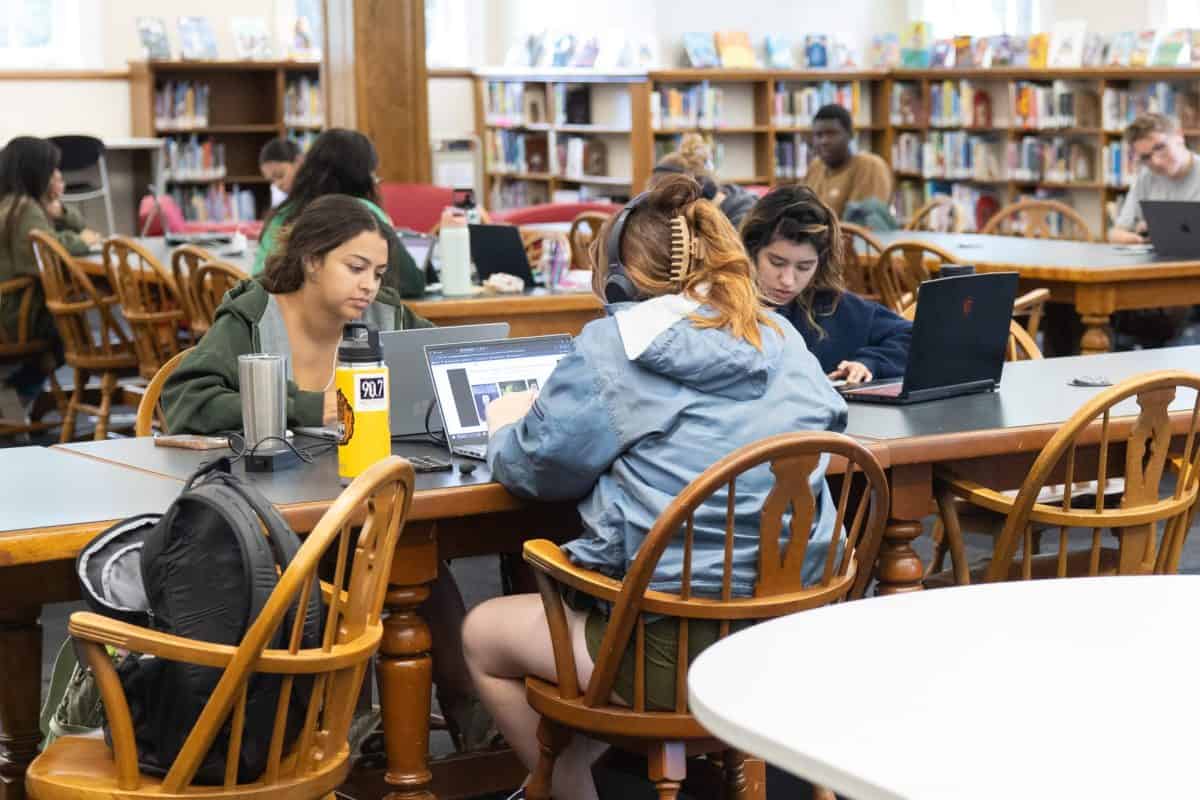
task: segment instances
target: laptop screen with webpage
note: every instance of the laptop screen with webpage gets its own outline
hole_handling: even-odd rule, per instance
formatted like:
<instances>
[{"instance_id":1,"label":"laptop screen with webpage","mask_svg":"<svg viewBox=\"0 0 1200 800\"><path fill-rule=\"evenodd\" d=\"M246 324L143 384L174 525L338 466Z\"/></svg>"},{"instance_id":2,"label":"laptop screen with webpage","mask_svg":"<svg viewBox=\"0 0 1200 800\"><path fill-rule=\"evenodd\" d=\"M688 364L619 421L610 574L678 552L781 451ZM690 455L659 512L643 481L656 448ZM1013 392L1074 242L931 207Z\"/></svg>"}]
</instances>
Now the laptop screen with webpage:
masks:
<instances>
[{"instance_id":1,"label":"laptop screen with webpage","mask_svg":"<svg viewBox=\"0 0 1200 800\"><path fill-rule=\"evenodd\" d=\"M509 339L486 342L427 345L425 351L431 377L446 431L452 446L484 443L487 439L486 407L488 403L504 394L542 388L559 360L571 351L571 337L560 335Z\"/></svg>"}]
</instances>

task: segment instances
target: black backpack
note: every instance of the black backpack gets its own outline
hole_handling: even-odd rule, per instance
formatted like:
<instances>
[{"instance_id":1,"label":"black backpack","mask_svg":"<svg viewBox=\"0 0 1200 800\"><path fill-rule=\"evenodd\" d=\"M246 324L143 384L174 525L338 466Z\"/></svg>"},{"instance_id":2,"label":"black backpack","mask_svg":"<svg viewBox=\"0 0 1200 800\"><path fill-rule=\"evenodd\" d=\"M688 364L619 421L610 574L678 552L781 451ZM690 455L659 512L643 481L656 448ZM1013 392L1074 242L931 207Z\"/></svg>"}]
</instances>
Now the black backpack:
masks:
<instances>
[{"instance_id":1,"label":"black backpack","mask_svg":"<svg viewBox=\"0 0 1200 800\"><path fill-rule=\"evenodd\" d=\"M262 610L278 580L301 546L298 538L271 504L256 490L230 474L230 460L223 458L204 466L187 481L179 498L163 513L132 517L107 529L82 550L76 564L85 603L95 612L127 622L195 640L237 646ZM131 653L117 668L132 714L140 768L147 773L165 776L221 677L222 670ZM282 677L258 674L250 677L237 773L240 784L256 780L265 770ZM193 778L196 784L222 784L231 730L227 720ZM312 679L294 680L286 728L286 745L294 740L305 716ZM320 647L323 619L319 587L315 582L305 614L301 648ZM296 611L293 606L267 647L285 649Z\"/></svg>"}]
</instances>

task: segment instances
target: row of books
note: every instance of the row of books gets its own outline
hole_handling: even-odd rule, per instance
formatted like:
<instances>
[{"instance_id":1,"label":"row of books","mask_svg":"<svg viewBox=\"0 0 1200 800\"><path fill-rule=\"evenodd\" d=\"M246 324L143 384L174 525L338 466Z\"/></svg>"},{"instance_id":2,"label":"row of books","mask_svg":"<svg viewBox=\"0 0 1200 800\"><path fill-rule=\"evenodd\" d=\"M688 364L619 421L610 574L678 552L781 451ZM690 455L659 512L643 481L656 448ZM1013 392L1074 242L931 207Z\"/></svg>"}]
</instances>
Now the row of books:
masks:
<instances>
[{"instance_id":1,"label":"row of books","mask_svg":"<svg viewBox=\"0 0 1200 800\"><path fill-rule=\"evenodd\" d=\"M1086 183L1094 181L1095 149L1084 143L1059 137L1047 139L1026 135L1018 141L1007 143L1007 166L1009 179L1024 181L1044 181L1052 183Z\"/></svg>"},{"instance_id":2,"label":"row of books","mask_svg":"<svg viewBox=\"0 0 1200 800\"><path fill-rule=\"evenodd\" d=\"M533 85L529 86L531 98L535 95L540 95L542 101L538 107L543 113L536 118L528 118L526 111L526 84L519 82L504 82L490 81L485 83L485 93L484 104L486 119L489 124L506 125L519 125L545 122L545 95L543 90Z\"/></svg>"},{"instance_id":3,"label":"row of books","mask_svg":"<svg viewBox=\"0 0 1200 800\"><path fill-rule=\"evenodd\" d=\"M1160 81L1142 88L1132 90L1106 87L1101 98L1101 111L1102 125L1106 131L1120 132L1139 114L1150 112L1162 113L1177 119L1182 127L1189 128L1196 127L1200 121L1198 113L1200 102L1196 93L1170 83Z\"/></svg>"},{"instance_id":4,"label":"row of books","mask_svg":"<svg viewBox=\"0 0 1200 800\"><path fill-rule=\"evenodd\" d=\"M489 199L489 208L496 210L523 207L549 202L548 184L530 181L505 179L493 181Z\"/></svg>"},{"instance_id":5,"label":"row of books","mask_svg":"<svg viewBox=\"0 0 1200 800\"><path fill-rule=\"evenodd\" d=\"M849 34L830 35L822 33L805 34L802 49L802 59L795 58L792 41L788 36L772 35L765 37L763 50L767 67L778 69L791 69L800 64L808 68L822 68L853 69L860 65L858 54L852 44L853 36ZM763 66L753 48L749 34L743 31L722 31L714 33L685 33L683 42L688 65L697 68L723 67L728 68L753 68Z\"/></svg>"},{"instance_id":6,"label":"row of books","mask_svg":"<svg viewBox=\"0 0 1200 800\"><path fill-rule=\"evenodd\" d=\"M159 130L181 130L208 126L210 103L210 86L206 83L187 81L167 81L156 88L154 104L155 124Z\"/></svg>"},{"instance_id":7,"label":"row of books","mask_svg":"<svg viewBox=\"0 0 1200 800\"><path fill-rule=\"evenodd\" d=\"M593 137L572 136L560 138L556 143L557 166L558 174L572 178L579 178L587 176L607 176L608 170L607 147L603 140Z\"/></svg>"},{"instance_id":8,"label":"row of books","mask_svg":"<svg viewBox=\"0 0 1200 800\"><path fill-rule=\"evenodd\" d=\"M252 221L258 218L253 190L239 188L238 183L227 187L222 182L203 188L195 187L189 188L177 187L172 190L171 195L183 213L186 220L193 222L229 222Z\"/></svg>"},{"instance_id":9,"label":"row of books","mask_svg":"<svg viewBox=\"0 0 1200 800\"><path fill-rule=\"evenodd\" d=\"M1095 179L1095 149L1085 143L1065 137L1042 138L1031 136L1008 142L960 131L933 131L925 139L914 133L901 133L893 144L892 163L895 170L930 179L988 181L1032 181L1041 180L1052 183L1089 183Z\"/></svg>"},{"instance_id":10,"label":"row of books","mask_svg":"<svg viewBox=\"0 0 1200 800\"><path fill-rule=\"evenodd\" d=\"M206 137L202 139L194 135L187 138L168 137L164 144L167 179L175 181L204 180L212 180L224 178L226 173L225 146Z\"/></svg>"},{"instance_id":11,"label":"row of books","mask_svg":"<svg viewBox=\"0 0 1200 800\"><path fill-rule=\"evenodd\" d=\"M1118 141L1107 144L1102 150L1103 181L1106 186L1115 187L1127 187L1131 185L1136 174L1137 167L1133 160L1131 149L1125 142Z\"/></svg>"},{"instance_id":12,"label":"row of books","mask_svg":"<svg viewBox=\"0 0 1200 800\"><path fill-rule=\"evenodd\" d=\"M509 130L488 130L486 139L489 169L498 172L544 173L550 171L549 158L549 137L543 133L527 133Z\"/></svg>"},{"instance_id":13,"label":"row of books","mask_svg":"<svg viewBox=\"0 0 1200 800\"><path fill-rule=\"evenodd\" d=\"M324 125L324 117L320 85L319 80L305 76L287 83L284 96L284 124L290 126L302 126L319 127Z\"/></svg>"},{"instance_id":14,"label":"row of books","mask_svg":"<svg viewBox=\"0 0 1200 800\"><path fill-rule=\"evenodd\" d=\"M775 145L775 175L778 180L801 180L806 177L809 163L812 157L812 149L806 138L800 135L795 135L790 138L778 138Z\"/></svg>"},{"instance_id":15,"label":"row of books","mask_svg":"<svg viewBox=\"0 0 1200 800\"><path fill-rule=\"evenodd\" d=\"M934 82L930 84L930 108L929 123L936 127L990 127L993 121L991 94L985 89L977 89L972 81L948 81ZM897 99L894 91L892 99Z\"/></svg>"},{"instance_id":16,"label":"row of books","mask_svg":"<svg viewBox=\"0 0 1200 800\"><path fill-rule=\"evenodd\" d=\"M1046 129L1080 127L1097 127L1100 123L1098 94L1071 85L1064 81L1056 80L1049 86L1019 80L1012 87L1014 126L1026 129Z\"/></svg>"},{"instance_id":17,"label":"row of books","mask_svg":"<svg viewBox=\"0 0 1200 800\"><path fill-rule=\"evenodd\" d=\"M687 87L671 87L653 91L651 95L651 126L655 129L680 127L695 128L717 128L723 123L723 90L704 81L698 84Z\"/></svg>"},{"instance_id":18,"label":"row of books","mask_svg":"<svg viewBox=\"0 0 1200 800\"><path fill-rule=\"evenodd\" d=\"M816 112L823 106L833 104L839 105L850 111L852 118L859 120L861 110L870 106L869 89L864 89L860 82L838 82L824 81L815 85L808 85L798 89L790 89L783 81L776 85L772 106L772 119L774 124L781 127L811 125Z\"/></svg>"},{"instance_id":19,"label":"row of books","mask_svg":"<svg viewBox=\"0 0 1200 800\"><path fill-rule=\"evenodd\" d=\"M1088 32L1084 20L1060 20L1050 33L1037 33L1029 36L1001 35L980 37L962 36L933 40L929 22L911 22L902 34L888 33L873 37L867 59L868 66L878 68L902 67L915 68L987 68L1005 66L1039 68L1182 66L1200 64L1200 30L1182 28L1165 31L1146 29L1108 34Z\"/></svg>"}]
</instances>

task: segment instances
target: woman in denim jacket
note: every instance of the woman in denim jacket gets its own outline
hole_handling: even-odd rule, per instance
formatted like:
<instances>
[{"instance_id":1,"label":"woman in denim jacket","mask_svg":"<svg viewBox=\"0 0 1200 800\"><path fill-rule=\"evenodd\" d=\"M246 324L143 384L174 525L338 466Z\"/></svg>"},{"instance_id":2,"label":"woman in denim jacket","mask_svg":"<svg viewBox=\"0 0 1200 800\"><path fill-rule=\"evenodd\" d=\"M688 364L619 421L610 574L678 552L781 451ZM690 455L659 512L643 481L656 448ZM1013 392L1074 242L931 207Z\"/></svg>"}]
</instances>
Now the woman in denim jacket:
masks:
<instances>
[{"instance_id":1,"label":"woman in denim jacket","mask_svg":"<svg viewBox=\"0 0 1200 800\"><path fill-rule=\"evenodd\" d=\"M843 430L847 409L797 331L762 308L752 266L732 226L716 206L701 198L699 184L685 176L667 176L629 213L620 242L620 256L640 302L610 304L607 317L588 324L539 392L504 395L488 406L489 462L493 477L517 495L547 500L577 499L585 533L563 546L574 563L620 579L636 557L642 541L661 512L698 475L734 449L775 434L801 430ZM483 701L527 768L536 764L538 715L526 704L523 678L529 674L555 679L549 631L538 594L498 597L475 608L464 625L464 643L469 667ZM756 577L758 514L774 480L765 464L739 477L733 576L734 596L750 596ZM725 500L714 496L696 512L692 586L695 594L719 594L724 544ZM557 760L552 788L555 798L596 797L589 769L599 746L577 737ZM647 625L647 645L663 652L662 663L650 666L647 681L650 707L673 706L674 622ZM586 685L608 620L603 610L568 611L581 687ZM811 479L818 507L804 569L811 575L820 570L836 515L820 468ZM673 542L664 552L650 584L652 589L679 591L683 542ZM607 221L596 238L593 286L602 295L607 275L605 246L613 220ZM696 245L672 259L672 220L681 220ZM688 641L698 650L717 636L692 624ZM617 694L627 699L632 674L617 679Z\"/></svg>"}]
</instances>

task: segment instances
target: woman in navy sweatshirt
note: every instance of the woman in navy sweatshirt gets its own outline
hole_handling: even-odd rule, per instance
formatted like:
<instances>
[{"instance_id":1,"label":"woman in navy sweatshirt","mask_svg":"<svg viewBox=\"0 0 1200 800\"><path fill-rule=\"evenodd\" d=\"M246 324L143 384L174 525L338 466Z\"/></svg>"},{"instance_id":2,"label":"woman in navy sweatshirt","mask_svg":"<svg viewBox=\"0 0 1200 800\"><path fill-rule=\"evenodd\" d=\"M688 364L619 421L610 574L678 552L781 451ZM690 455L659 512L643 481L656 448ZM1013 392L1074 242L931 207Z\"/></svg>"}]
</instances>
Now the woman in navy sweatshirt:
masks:
<instances>
[{"instance_id":1,"label":"woman in navy sweatshirt","mask_svg":"<svg viewBox=\"0 0 1200 800\"><path fill-rule=\"evenodd\" d=\"M794 325L831 379L854 383L904 376L911 337L911 323L882 306L846 291L841 264L842 237L837 216L805 185L789 185L776 188L759 200L742 221L741 236L756 269L763 298Z\"/></svg>"}]
</instances>

